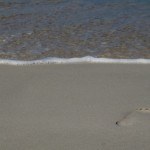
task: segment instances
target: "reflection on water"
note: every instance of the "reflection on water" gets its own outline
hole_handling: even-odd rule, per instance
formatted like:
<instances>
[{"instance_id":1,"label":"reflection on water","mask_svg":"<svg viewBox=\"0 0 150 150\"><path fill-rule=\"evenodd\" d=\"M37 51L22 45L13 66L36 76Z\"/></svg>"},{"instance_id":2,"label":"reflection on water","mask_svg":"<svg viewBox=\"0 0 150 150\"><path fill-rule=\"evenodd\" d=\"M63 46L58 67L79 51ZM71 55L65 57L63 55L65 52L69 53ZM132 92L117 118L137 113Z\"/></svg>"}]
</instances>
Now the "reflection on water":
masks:
<instances>
[{"instance_id":1,"label":"reflection on water","mask_svg":"<svg viewBox=\"0 0 150 150\"><path fill-rule=\"evenodd\" d=\"M88 55L96 57L130 58L150 58L150 0L76 0L6 0L0 0L0 58L4 58L28 60L44 58L45 57L80 57Z\"/></svg>"}]
</instances>

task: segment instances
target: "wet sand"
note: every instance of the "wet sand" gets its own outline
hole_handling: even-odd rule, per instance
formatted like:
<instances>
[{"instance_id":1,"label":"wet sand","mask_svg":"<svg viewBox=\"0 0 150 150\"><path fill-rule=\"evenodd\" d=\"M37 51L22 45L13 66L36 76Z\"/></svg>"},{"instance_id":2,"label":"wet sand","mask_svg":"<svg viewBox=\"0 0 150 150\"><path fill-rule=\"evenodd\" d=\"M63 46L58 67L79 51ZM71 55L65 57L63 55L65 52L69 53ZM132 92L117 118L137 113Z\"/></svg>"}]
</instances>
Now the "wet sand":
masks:
<instances>
[{"instance_id":1,"label":"wet sand","mask_svg":"<svg viewBox=\"0 0 150 150\"><path fill-rule=\"evenodd\" d=\"M53 64L49 65L17 66L0 65L0 149L3 150L142 150L150 150L150 145L149 141L150 137L149 133L150 129L150 65L112 64L76 64L60 65Z\"/></svg>"}]
</instances>

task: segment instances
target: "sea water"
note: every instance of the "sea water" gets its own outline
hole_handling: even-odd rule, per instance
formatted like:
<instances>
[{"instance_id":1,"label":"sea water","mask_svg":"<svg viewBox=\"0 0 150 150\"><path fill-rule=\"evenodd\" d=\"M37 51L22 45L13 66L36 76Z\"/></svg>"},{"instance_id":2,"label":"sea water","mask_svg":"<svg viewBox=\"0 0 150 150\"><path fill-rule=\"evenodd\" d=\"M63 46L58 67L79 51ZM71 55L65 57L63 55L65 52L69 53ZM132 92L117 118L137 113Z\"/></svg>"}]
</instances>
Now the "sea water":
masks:
<instances>
[{"instance_id":1,"label":"sea water","mask_svg":"<svg viewBox=\"0 0 150 150\"><path fill-rule=\"evenodd\" d=\"M2 63L5 60L13 60L30 61L34 62L37 60L43 60L47 61L47 58L56 58L57 61L66 59L77 60L80 58L91 61L92 57L96 60L103 58L123 59L127 60L142 58L142 63L144 59L150 59L150 0L12 0L0 0L0 58ZM102 60L106 61L107 59Z\"/></svg>"}]
</instances>

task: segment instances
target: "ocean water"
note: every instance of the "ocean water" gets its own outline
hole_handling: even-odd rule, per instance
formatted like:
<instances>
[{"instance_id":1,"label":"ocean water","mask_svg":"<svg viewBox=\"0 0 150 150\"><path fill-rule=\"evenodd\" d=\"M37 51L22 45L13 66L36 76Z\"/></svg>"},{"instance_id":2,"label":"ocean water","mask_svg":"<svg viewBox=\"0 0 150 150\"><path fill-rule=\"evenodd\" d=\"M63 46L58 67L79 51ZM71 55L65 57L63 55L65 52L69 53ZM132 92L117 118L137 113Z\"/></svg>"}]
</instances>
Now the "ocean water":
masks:
<instances>
[{"instance_id":1,"label":"ocean water","mask_svg":"<svg viewBox=\"0 0 150 150\"><path fill-rule=\"evenodd\" d=\"M150 59L150 0L0 0L0 59L19 60L42 60L46 58L78 58L83 57L88 59L92 57L99 58L132 59L136 59L141 58L146 59Z\"/></svg>"}]
</instances>

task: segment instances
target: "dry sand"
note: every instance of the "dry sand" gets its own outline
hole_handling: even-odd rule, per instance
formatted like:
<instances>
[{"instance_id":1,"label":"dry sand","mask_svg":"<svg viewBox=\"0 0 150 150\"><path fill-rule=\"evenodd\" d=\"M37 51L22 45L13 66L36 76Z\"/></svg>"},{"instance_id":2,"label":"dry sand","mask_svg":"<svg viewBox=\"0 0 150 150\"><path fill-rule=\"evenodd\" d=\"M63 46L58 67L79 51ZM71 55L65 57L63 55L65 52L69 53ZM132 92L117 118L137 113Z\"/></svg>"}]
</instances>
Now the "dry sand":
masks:
<instances>
[{"instance_id":1,"label":"dry sand","mask_svg":"<svg viewBox=\"0 0 150 150\"><path fill-rule=\"evenodd\" d=\"M79 64L57 65L49 65L15 66L0 65L0 150L150 150L150 115L149 111L150 105L150 65L136 65L114 64Z\"/></svg>"}]
</instances>

